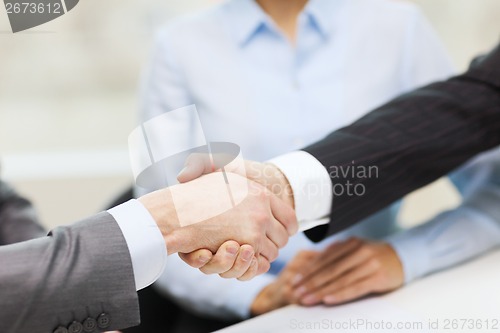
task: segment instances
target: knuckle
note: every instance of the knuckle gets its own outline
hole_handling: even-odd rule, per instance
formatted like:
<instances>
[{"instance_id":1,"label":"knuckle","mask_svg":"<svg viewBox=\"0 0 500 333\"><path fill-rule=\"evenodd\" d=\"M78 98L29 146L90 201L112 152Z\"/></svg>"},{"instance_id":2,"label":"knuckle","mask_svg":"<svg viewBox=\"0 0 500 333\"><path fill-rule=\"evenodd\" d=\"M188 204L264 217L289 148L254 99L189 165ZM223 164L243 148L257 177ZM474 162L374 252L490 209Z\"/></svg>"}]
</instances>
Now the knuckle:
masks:
<instances>
[{"instance_id":1,"label":"knuckle","mask_svg":"<svg viewBox=\"0 0 500 333\"><path fill-rule=\"evenodd\" d=\"M269 213L263 210L258 210L260 211L257 211L253 214L252 221L256 226L261 227L265 226L269 223L270 219L270 217Z\"/></svg>"},{"instance_id":2,"label":"knuckle","mask_svg":"<svg viewBox=\"0 0 500 333\"><path fill-rule=\"evenodd\" d=\"M376 258L371 258L368 263L369 267L373 269L374 270L378 270L380 269L382 264L381 264L380 260Z\"/></svg>"},{"instance_id":3,"label":"knuckle","mask_svg":"<svg viewBox=\"0 0 500 333\"><path fill-rule=\"evenodd\" d=\"M366 257L371 257L373 255L373 251L370 247L364 246L359 249L359 254Z\"/></svg>"},{"instance_id":4,"label":"knuckle","mask_svg":"<svg viewBox=\"0 0 500 333\"><path fill-rule=\"evenodd\" d=\"M255 249L255 251L258 251L259 247L256 245L260 244L261 240L262 240L260 231L255 230L251 232L249 237L250 243Z\"/></svg>"},{"instance_id":5,"label":"knuckle","mask_svg":"<svg viewBox=\"0 0 500 333\"><path fill-rule=\"evenodd\" d=\"M269 212L267 211L261 211L258 215L257 217L258 221L262 224L268 224L271 220L271 216Z\"/></svg>"}]
</instances>

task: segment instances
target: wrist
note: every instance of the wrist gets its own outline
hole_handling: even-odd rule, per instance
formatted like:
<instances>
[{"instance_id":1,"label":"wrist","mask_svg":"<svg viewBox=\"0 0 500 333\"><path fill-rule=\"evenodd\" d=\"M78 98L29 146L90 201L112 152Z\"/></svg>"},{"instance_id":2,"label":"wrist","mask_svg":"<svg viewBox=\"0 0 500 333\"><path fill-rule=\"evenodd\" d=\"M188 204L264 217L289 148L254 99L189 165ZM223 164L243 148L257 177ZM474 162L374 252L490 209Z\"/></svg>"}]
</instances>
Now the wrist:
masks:
<instances>
[{"instance_id":1,"label":"wrist","mask_svg":"<svg viewBox=\"0 0 500 333\"><path fill-rule=\"evenodd\" d=\"M250 310L251 316L253 317L258 316L267 312L266 309L266 305L268 297L267 296L267 289L271 286L269 285L264 288L261 291L255 298L251 305Z\"/></svg>"},{"instance_id":2,"label":"wrist","mask_svg":"<svg viewBox=\"0 0 500 333\"><path fill-rule=\"evenodd\" d=\"M278 285L274 282L268 285L262 289L260 293L256 296L250 308L250 312L252 316L258 316L278 308L282 306L280 302L277 301L277 296L279 292L278 288L277 290Z\"/></svg>"},{"instance_id":3,"label":"wrist","mask_svg":"<svg viewBox=\"0 0 500 333\"><path fill-rule=\"evenodd\" d=\"M265 167L271 168L272 171L268 180L268 189L274 194L282 200L293 208L294 208L294 199L293 190L291 186L289 181L283 172L275 165L271 163L265 163Z\"/></svg>"},{"instance_id":4,"label":"wrist","mask_svg":"<svg viewBox=\"0 0 500 333\"><path fill-rule=\"evenodd\" d=\"M153 218L162 234L163 237L166 243L167 249L169 255L178 252L180 246L177 233L180 227L180 225L170 191L167 189L163 189L148 194L138 199L139 202L146 208Z\"/></svg>"}]
</instances>

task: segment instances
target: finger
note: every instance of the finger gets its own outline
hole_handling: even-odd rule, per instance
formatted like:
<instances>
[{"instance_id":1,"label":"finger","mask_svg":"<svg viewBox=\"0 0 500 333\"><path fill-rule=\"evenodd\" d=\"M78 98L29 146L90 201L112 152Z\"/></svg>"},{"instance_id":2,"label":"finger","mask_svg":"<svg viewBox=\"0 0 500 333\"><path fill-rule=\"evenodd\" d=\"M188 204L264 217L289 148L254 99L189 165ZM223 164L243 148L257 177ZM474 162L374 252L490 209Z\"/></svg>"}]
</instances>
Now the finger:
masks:
<instances>
[{"instance_id":1,"label":"finger","mask_svg":"<svg viewBox=\"0 0 500 333\"><path fill-rule=\"evenodd\" d=\"M363 241L357 238L351 238L346 240L338 242L333 243L326 248L319 256L317 260L313 263L318 266L322 265L328 265L340 259L349 253L363 245Z\"/></svg>"},{"instance_id":2,"label":"finger","mask_svg":"<svg viewBox=\"0 0 500 333\"><path fill-rule=\"evenodd\" d=\"M324 269L354 250L361 246L361 241L353 238L347 241L343 242L334 243L322 252L311 264L304 268L300 275L295 279L294 284L296 286L303 283L312 277L317 275L319 271Z\"/></svg>"},{"instance_id":3,"label":"finger","mask_svg":"<svg viewBox=\"0 0 500 333\"><path fill-rule=\"evenodd\" d=\"M322 300L324 304L331 305L340 304L354 300L360 298L369 294L374 291L374 287L376 283L375 279L371 278L366 278L368 279L361 280L343 289L338 291L334 294L329 295L325 296Z\"/></svg>"},{"instance_id":4,"label":"finger","mask_svg":"<svg viewBox=\"0 0 500 333\"><path fill-rule=\"evenodd\" d=\"M178 254L181 259L189 265L195 268L200 268L204 266L206 264L212 259L213 255L211 251L207 249L201 249L187 254L183 253Z\"/></svg>"},{"instance_id":5,"label":"finger","mask_svg":"<svg viewBox=\"0 0 500 333\"><path fill-rule=\"evenodd\" d=\"M271 222L268 226L266 232L266 236L279 248L283 248L288 242L290 236L286 228L279 221L274 218L271 218Z\"/></svg>"},{"instance_id":6,"label":"finger","mask_svg":"<svg viewBox=\"0 0 500 333\"><path fill-rule=\"evenodd\" d=\"M265 257L261 255L260 254L257 258L258 267L257 271L257 275L260 275L265 273L269 271L271 265L269 260Z\"/></svg>"},{"instance_id":7,"label":"finger","mask_svg":"<svg viewBox=\"0 0 500 333\"><path fill-rule=\"evenodd\" d=\"M378 269L377 265L371 264L374 262L369 260L361 265L350 271L346 274L342 276L338 279L318 289L311 294L306 294L300 299L300 303L304 305L313 305L322 302L325 297L331 295L335 295L335 293L357 283L357 282L368 278L376 273ZM377 286L371 286L374 288Z\"/></svg>"},{"instance_id":8,"label":"finger","mask_svg":"<svg viewBox=\"0 0 500 333\"><path fill-rule=\"evenodd\" d=\"M355 250L351 253L340 259L336 262L324 268L308 278L304 280L296 290L296 296L300 297L306 293L310 293L313 292L324 285L330 283L349 271L360 265L368 259L370 254L366 251L362 251L362 248Z\"/></svg>"},{"instance_id":9,"label":"finger","mask_svg":"<svg viewBox=\"0 0 500 333\"><path fill-rule=\"evenodd\" d=\"M221 245L217 252L213 257L207 264L200 268L200 272L201 271L206 274L218 274L226 272L232 268L236 260L238 252L240 248L239 244L234 241L227 241Z\"/></svg>"},{"instance_id":10,"label":"finger","mask_svg":"<svg viewBox=\"0 0 500 333\"><path fill-rule=\"evenodd\" d=\"M248 269L243 275L238 278L238 280L242 281L246 281L250 280L259 274L258 273L259 266L257 258L254 256L251 261L250 265Z\"/></svg>"},{"instance_id":11,"label":"finger","mask_svg":"<svg viewBox=\"0 0 500 333\"><path fill-rule=\"evenodd\" d=\"M309 263L312 260L318 257L318 256L321 252L313 250L300 250L292 260L290 263L295 264L295 263L299 265L305 262Z\"/></svg>"},{"instance_id":12,"label":"finger","mask_svg":"<svg viewBox=\"0 0 500 333\"><path fill-rule=\"evenodd\" d=\"M298 230L298 224L295 212L293 208L292 208L283 201L273 194L270 194L270 199L271 209L272 213L276 220L278 220L285 228L290 236L296 234Z\"/></svg>"},{"instance_id":13,"label":"finger","mask_svg":"<svg viewBox=\"0 0 500 333\"><path fill-rule=\"evenodd\" d=\"M291 285L285 283L285 284L281 286L281 290L282 296L285 301L284 303L287 304L299 304L295 299L293 296L293 291Z\"/></svg>"},{"instance_id":14,"label":"finger","mask_svg":"<svg viewBox=\"0 0 500 333\"><path fill-rule=\"evenodd\" d=\"M244 275L251 265L252 259L254 256L254 250L252 246L246 244L241 246L238 255L234 264L232 268L226 272L219 274L223 278L238 278Z\"/></svg>"},{"instance_id":15,"label":"finger","mask_svg":"<svg viewBox=\"0 0 500 333\"><path fill-rule=\"evenodd\" d=\"M213 164L209 154L197 153L193 153L187 157L184 168L180 172L177 176L177 180L181 183L184 183L195 179L203 175L214 171Z\"/></svg>"},{"instance_id":16,"label":"finger","mask_svg":"<svg viewBox=\"0 0 500 333\"><path fill-rule=\"evenodd\" d=\"M291 289L294 290L294 286L297 284L295 283L303 278L302 273L306 267L308 267L313 260L318 256L320 252L316 251L301 251L288 263L280 274L286 277L286 281L288 282Z\"/></svg>"},{"instance_id":17,"label":"finger","mask_svg":"<svg viewBox=\"0 0 500 333\"><path fill-rule=\"evenodd\" d=\"M275 243L271 240L267 238L264 240L259 254L264 257L270 262L272 262L278 258L279 254L279 249Z\"/></svg>"},{"instance_id":18,"label":"finger","mask_svg":"<svg viewBox=\"0 0 500 333\"><path fill-rule=\"evenodd\" d=\"M319 251L306 250L302 250L297 253L292 259L292 260L288 262L288 263L283 270L283 273L287 271L294 274L295 275L300 272L307 266L319 255Z\"/></svg>"}]
</instances>

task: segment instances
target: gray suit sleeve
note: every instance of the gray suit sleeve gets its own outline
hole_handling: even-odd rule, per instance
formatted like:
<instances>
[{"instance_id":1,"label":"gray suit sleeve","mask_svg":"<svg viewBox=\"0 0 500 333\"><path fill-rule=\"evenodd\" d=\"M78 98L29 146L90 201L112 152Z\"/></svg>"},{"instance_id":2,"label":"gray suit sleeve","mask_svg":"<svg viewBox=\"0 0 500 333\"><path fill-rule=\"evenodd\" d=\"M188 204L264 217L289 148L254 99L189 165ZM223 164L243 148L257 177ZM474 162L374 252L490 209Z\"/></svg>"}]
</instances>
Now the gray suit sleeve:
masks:
<instances>
[{"instance_id":1,"label":"gray suit sleeve","mask_svg":"<svg viewBox=\"0 0 500 333\"><path fill-rule=\"evenodd\" d=\"M139 308L132 265L126 242L116 221L107 213L102 213L69 226L55 228L48 236L24 242L0 247L0 310L0 333L46 332L64 332L71 325L88 325L87 328L97 325L93 332L121 329L139 324Z\"/></svg>"},{"instance_id":2,"label":"gray suit sleeve","mask_svg":"<svg viewBox=\"0 0 500 333\"><path fill-rule=\"evenodd\" d=\"M45 236L46 232L39 222L36 212L30 202L17 194L9 185L1 181L0 182L0 245L5 245Z\"/></svg>"}]
</instances>

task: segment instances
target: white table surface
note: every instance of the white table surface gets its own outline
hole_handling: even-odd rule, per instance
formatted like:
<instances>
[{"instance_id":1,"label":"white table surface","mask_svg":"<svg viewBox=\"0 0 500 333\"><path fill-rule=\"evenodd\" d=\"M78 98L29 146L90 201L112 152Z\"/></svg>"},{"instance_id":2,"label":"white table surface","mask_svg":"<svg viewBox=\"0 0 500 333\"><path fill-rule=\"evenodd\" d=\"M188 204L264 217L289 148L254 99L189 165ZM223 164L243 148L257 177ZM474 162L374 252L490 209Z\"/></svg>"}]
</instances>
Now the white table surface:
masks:
<instances>
[{"instance_id":1,"label":"white table surface","mask_svg":"<svg viewBox=\"0 0 500 333\"><path fill-rule=\"evenodd\" d=\"M336 332L500 332L500 250L499 250L452 269L424 278L394 292L381 296L369 298L348 304L335 307L316 306L310 307L289 306L227 328L217 332L226 333Z\"/></svg>"}]
</instances>

